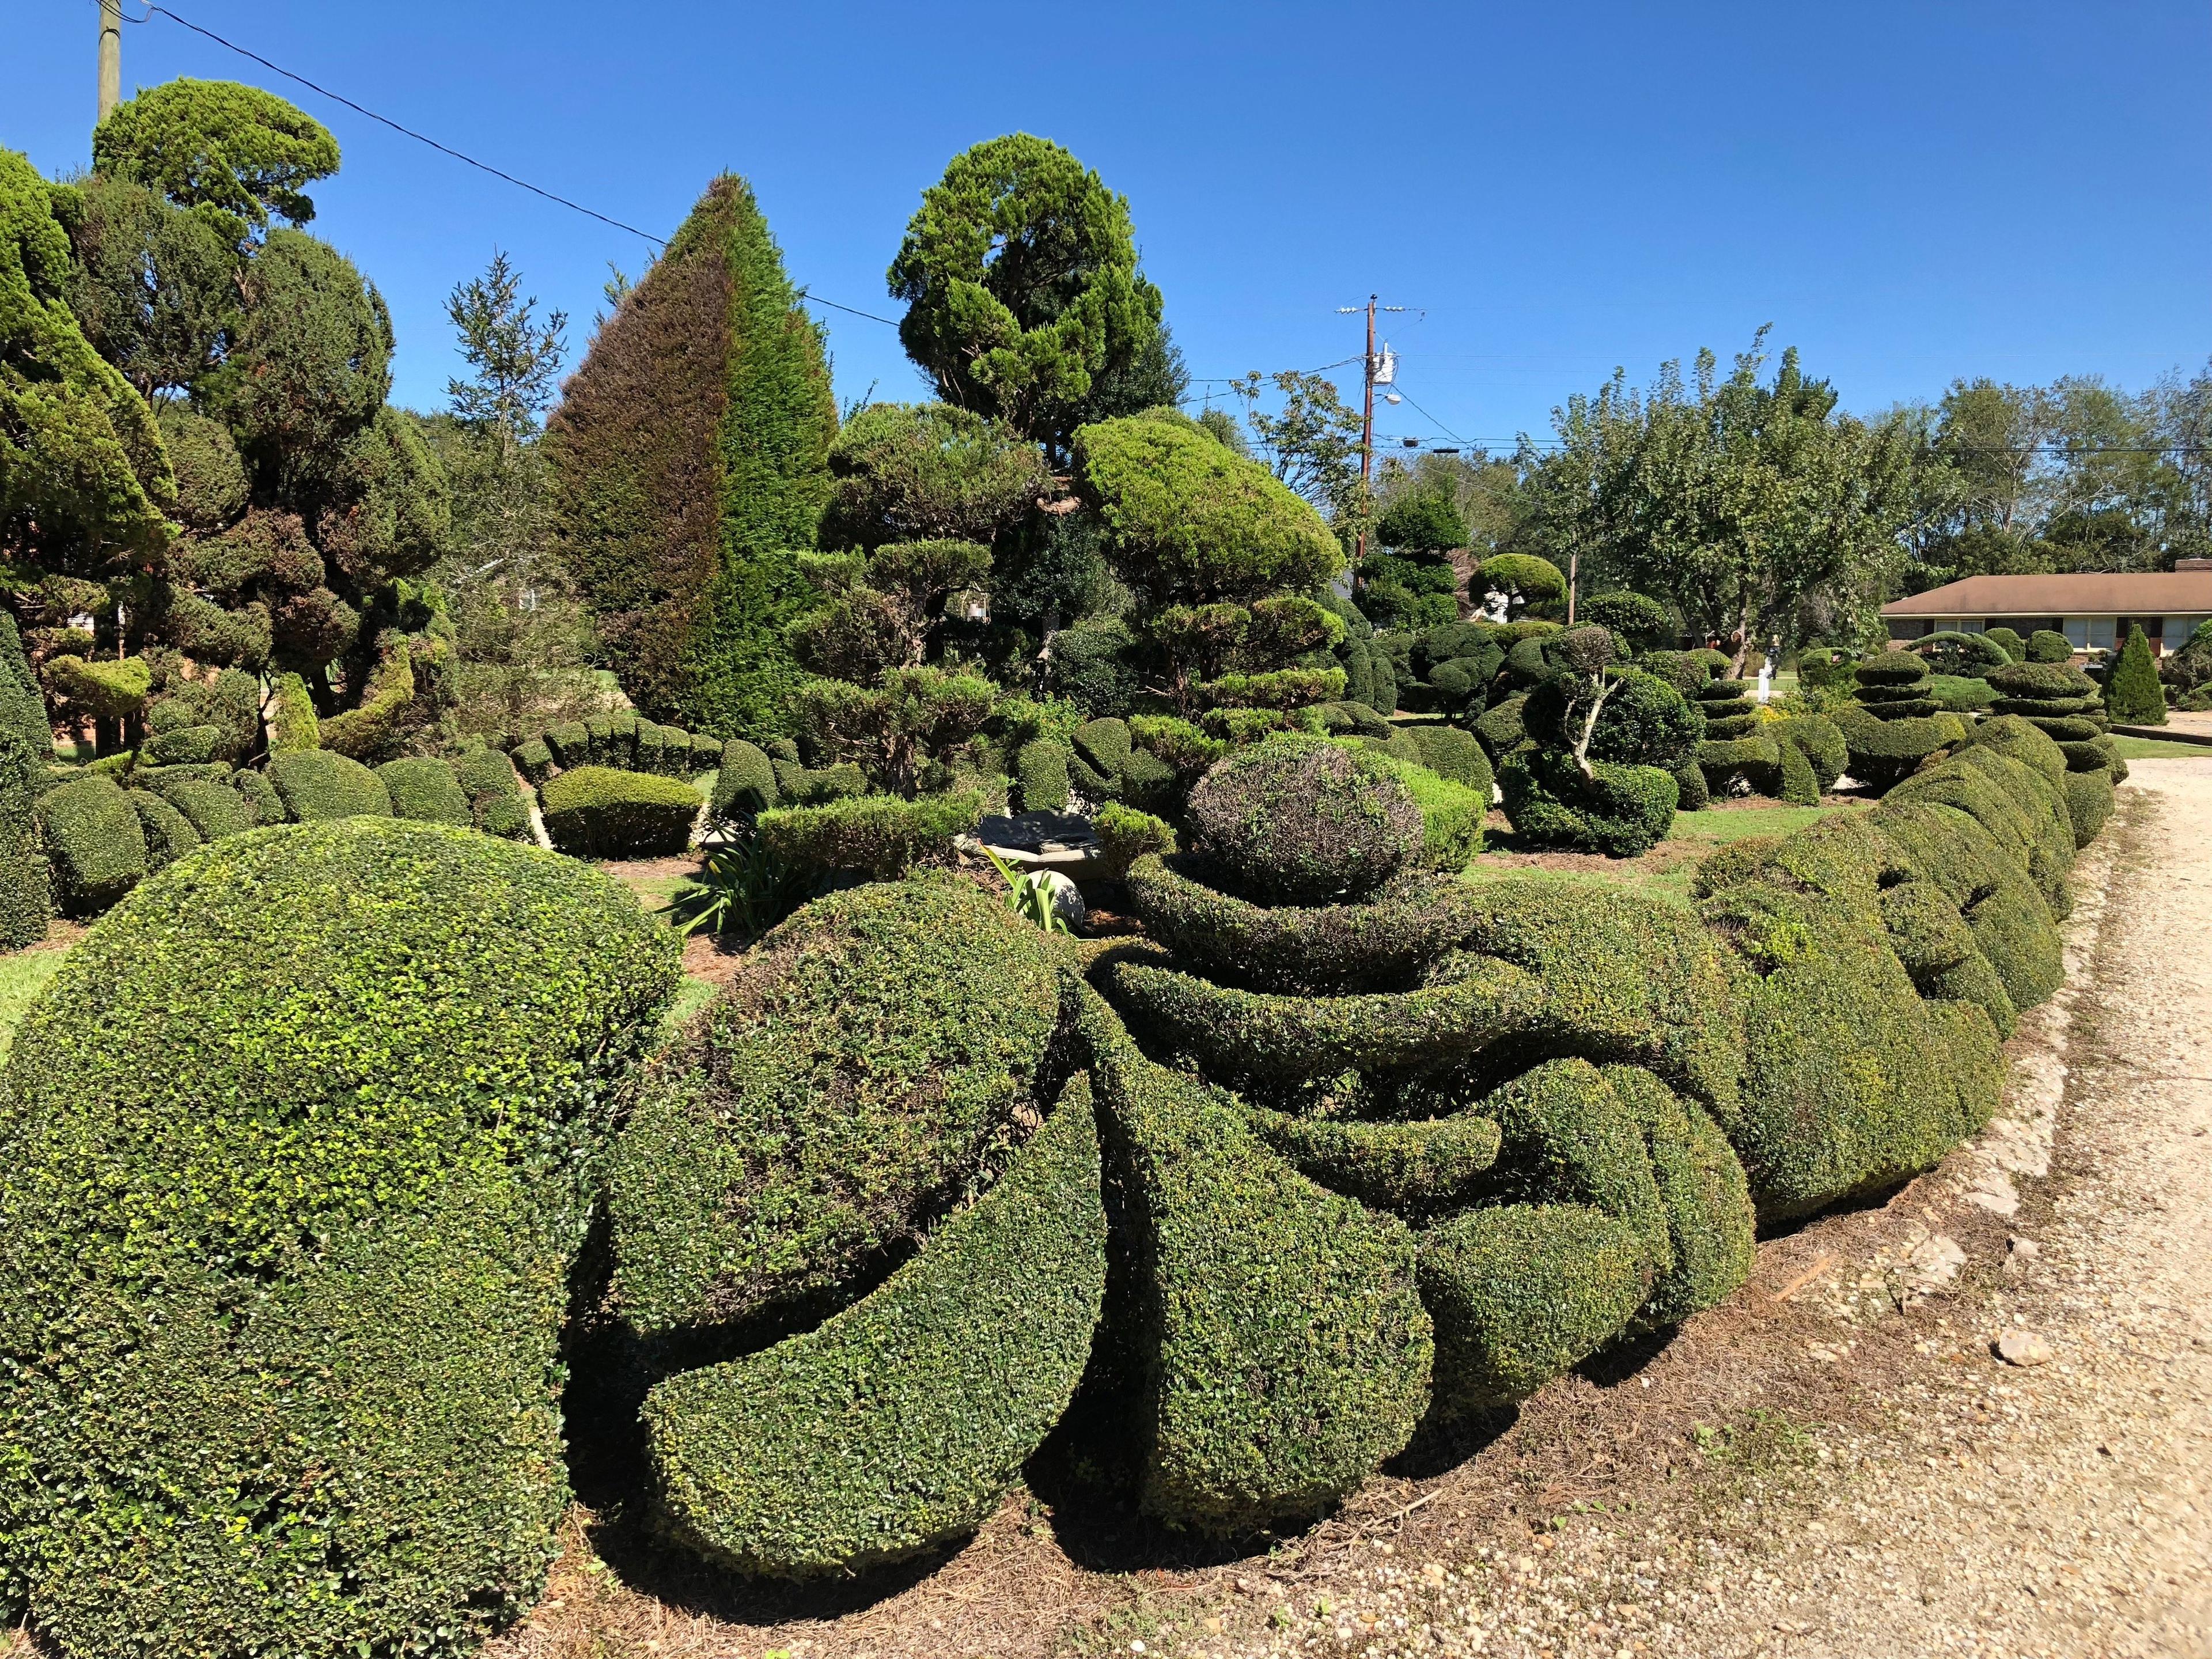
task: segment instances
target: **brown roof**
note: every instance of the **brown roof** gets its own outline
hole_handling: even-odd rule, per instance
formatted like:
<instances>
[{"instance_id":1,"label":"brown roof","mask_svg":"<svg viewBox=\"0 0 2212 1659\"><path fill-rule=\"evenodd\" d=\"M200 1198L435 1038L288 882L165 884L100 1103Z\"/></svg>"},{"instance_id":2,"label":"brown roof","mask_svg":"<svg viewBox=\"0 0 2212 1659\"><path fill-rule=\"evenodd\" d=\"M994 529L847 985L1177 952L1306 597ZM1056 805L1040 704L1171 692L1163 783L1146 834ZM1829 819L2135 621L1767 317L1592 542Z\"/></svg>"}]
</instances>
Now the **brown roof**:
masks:
<instances>
[{"instance_id":1,"label":"brown roof","mask_svg":"<svg viewBox=\"0 0 2212 1659\"><path fill-rule=\"evenodd\" d=\"M1973 576L1882 606L1883 617L2060 617L2111 615L2129 617L2212 612L2212 570L2163 573L2097 573Z\"/></svg>"}]
</instances>

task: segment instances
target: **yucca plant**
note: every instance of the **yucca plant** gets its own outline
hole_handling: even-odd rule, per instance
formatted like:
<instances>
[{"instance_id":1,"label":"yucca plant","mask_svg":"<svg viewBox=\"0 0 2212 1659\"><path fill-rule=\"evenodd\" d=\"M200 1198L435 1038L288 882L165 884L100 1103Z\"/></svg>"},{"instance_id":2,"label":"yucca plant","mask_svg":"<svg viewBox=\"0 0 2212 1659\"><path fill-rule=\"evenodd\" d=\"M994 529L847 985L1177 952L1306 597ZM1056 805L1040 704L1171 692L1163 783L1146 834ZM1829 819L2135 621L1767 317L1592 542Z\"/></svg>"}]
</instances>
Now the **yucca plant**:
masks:
<instances>
[{"instance_id":1,"label":"yucca plant","mask_svg":"<svg viewBox=\"0 0 2212 1659\"><path fill-rule=\"evenodd\" d=\"M698 876L678 890L665 913L670 924L686 935L702 932L734 937L748 943L757 939L822 890L819 873L781 860L749 832L740 839L715 848L707 853Z\"/></svg>"},{"instance_id":2,"label":"yucca plant","mask_svg":"<svg viewBox=\"0 0 2212 1659\"><path fill-rule=\"evenodd\" d=\"M1018 872L988 846L982 849L1007 884L1006 902L1011 908L1047 933L1072 933L1069 925L1055 906L1053 889L1045 872Z\"/></svg>"}]
</instances>

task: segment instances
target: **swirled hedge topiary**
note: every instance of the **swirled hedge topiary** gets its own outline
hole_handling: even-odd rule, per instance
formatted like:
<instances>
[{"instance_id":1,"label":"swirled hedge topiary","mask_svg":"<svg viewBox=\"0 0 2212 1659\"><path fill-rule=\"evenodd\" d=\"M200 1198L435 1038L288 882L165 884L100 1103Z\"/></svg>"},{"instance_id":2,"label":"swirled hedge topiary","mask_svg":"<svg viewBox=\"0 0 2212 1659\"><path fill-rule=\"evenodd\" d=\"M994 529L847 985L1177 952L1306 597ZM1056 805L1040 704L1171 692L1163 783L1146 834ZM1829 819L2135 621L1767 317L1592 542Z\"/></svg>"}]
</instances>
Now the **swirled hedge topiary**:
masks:
<instances>
[{"instance_id":1,"label":"swirled hedge topiary","mask_svg":"<svg viewBox=\"0 0 2212 1659\"><path fill-rule=\"evenodd\" d=\"M1191 792L1186 816L1199 847L1230 884L1253 896L1277 902L1313 904L1371 894L1418 854L1425 830L1420 810L1380 757L1304 735L1281 734L1243 750L1212 767Z\"/></svg>"},{"instance_id":2,"label":"swirled hedge topiary","mask_svg":"<svg viewBox=\"0 0 2212 1659\"><path fill-rule=\"evenodd\" d=\"M851 1573L957 1539L988 1516L1065 1410L1085 1368L1103 1292L1107 1253L1098 1141L1088 1079L1079 1074L1045 1122L1015 1153L1000 1182L944 1223L885 1283L812 1330L740 1359L683 1372L657 1383L643 1407L659 1502L669 1530L694 1550L741 1573L793 1577Z\"/></svg>"},{"instance_id":3,"label":"swirled hedge topiary","mask_svg":"<svg viewBox=\"0 0 2212 1659\"><path fill-rule=\"evenodd\" d=\"M810 905L770 934L744 973L640 1079L612 1165L609 1200L617 1254L614 1303L626 1325L642 1336L727 1322L845 1285L902 1239L917 1235L993 1168L1022 1112L1037 1108L1060 1011L1060 979L1042 934L971 884L941 877L852 888Z\"/></svg>"},{"instance_id":4,"label":"swirled hedge topiary","mask_svg":"<svg viewBox=\"0 0 2212 1659\"><path fill-rule=\"evenodd\" d=\"M567 1267L589 1214L586 1175L609 1122L611 1085L678 976L672 943L619 886L581 866L450 828L359 817L236 835L178 861L94 927L28 1014L0 1084L0 1584L66 1652L341 1653L463 1648L518 1615L539 1594L564 1503L557 1401Z\"/></svg>"},{"instance_id":5,"label":"swirled hedge topiary","mask_svg":"<svg viewBox=\"0 0 2212 1659\"><path fill-rule=\"evenodd\" d=\"M696 790L682 780L587 765L566 770L546 782L540 793L542 816L555 849L581 857L615 859L670 855L684 852L702 803Z\"/></svg>"}]
</instances>

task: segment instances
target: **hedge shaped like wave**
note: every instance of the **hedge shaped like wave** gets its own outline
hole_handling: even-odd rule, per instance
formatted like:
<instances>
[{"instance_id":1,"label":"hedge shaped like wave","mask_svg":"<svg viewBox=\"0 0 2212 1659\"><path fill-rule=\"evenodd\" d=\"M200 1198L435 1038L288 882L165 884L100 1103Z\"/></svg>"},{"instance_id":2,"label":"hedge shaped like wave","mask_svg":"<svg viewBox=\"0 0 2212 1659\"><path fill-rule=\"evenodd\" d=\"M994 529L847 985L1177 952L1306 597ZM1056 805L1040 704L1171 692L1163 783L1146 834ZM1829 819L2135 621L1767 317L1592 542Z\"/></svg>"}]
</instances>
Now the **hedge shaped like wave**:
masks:
<instances>
[{"instance_id":1,"label":"hedge shaped like wave","mask_svg":"<svg viewBox=\"0 0 2212 1659\"><path fill-rule=\"evenodd\" d=\"M463 1650L529 1606L543 1583L565 1496L556 1395L568 1269L588 1210L586 1174L609 1129L611 1085L678 976L672 948L621 887L584 866L464 830L374 817L234 834L151 877L91 931L30 1012L0 1085L0 1599L69 1654L414 1653Z\"/></svg>"}]
</instances>

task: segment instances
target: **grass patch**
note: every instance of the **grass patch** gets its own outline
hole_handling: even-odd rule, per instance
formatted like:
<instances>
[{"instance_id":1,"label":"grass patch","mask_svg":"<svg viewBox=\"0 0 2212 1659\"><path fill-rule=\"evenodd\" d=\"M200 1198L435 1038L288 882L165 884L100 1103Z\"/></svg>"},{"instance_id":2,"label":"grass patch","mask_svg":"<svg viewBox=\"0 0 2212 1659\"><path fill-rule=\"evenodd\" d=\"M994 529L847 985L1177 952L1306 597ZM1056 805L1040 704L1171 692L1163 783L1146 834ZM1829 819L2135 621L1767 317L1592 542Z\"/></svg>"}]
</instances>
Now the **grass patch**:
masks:
<instances>
[{"instance_id":1,"label":"grass patch","mask_svg":"<svg viewBox=\"0 0 2212 1659\"><path fill-rule=\"evenodd\" d=\"M33 951L0 957L0 1062L5 1061L11 1049L14 1036L36 994L52 979L69 954L66 948Z\"/></svg>"},{"instance_id":2,"label":"grass patch","mask_svg":"<svg viewBox=\"0 0 2212 1659\"><path fill-rule=\"evenodd\" d=\"M2122 758L2129 760L2175 758L2212 758L2212 746L2119 735L2110 738L2114 750Z\"/></svg>"}]
</instances>

